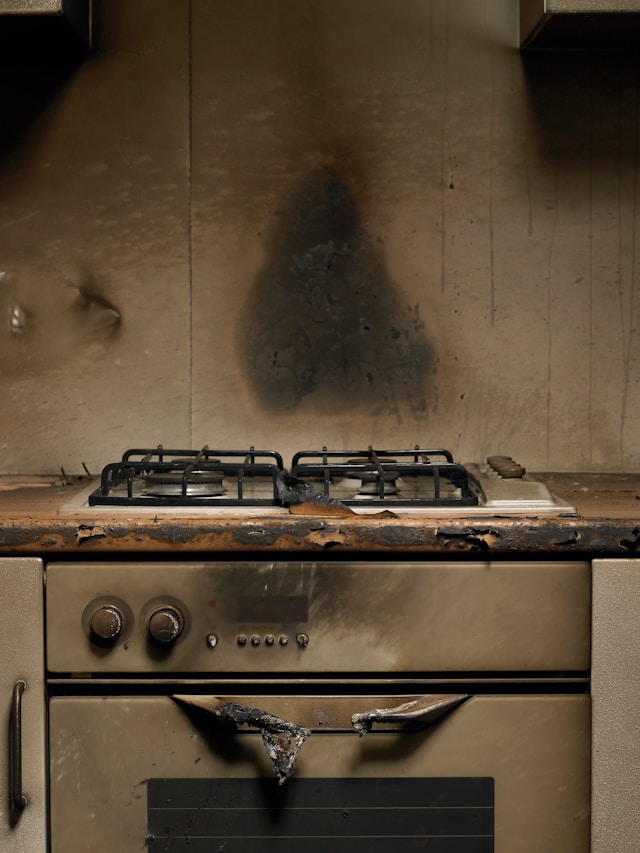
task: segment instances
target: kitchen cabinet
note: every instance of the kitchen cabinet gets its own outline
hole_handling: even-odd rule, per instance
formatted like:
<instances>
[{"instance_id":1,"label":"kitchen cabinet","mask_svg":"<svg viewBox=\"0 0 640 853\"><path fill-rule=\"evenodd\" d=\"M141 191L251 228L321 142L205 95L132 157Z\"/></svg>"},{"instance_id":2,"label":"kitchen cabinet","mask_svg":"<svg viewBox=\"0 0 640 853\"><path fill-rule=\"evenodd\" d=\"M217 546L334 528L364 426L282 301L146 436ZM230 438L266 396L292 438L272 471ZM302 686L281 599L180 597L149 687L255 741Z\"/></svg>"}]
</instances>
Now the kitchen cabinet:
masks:
<instances>
[{"instance_id":1,"label":"kitchen cabinet","mask_svg":"<svg viewBox=\"0 0 640 853\"><path fill-rule=\"evenodd\" d=\"M635 49L640 43L640 0L520 0L520 39L522 47L540 49Z\"/></svg>"},{"instance_id":2,"label":"kitchen cabinet","mask_svg":"<svg viewBox=\"0 0 640 853\"><path fill-rule=\"evenodd\" d=\"M0 562L1 615L0 622L0 727L4 742L0 755L0 849L5 853L43 853L46 849L45 746L44 650L43 601L43 566L41 560L33 558L2 558ZM15 807L13 800L23 798L23 808Z\"/></svg>"},{"instance_id":3,"label":"kitchen cabinet","mask_svg":"<svg viewBox=\"0 0 640 853\"><path fill-rule=\"evenodd\" d=\"M592 848L592 853L636 853L640 846L640 829L638 823L640 808L640 686L639 648L640 630L640 559L593 560L592 641Z\"/></svg>"},{"instance_id":4,"label":"kitchen cabinet","mask_svg":"<svg viewBox=\"0 0 640 853\"><path fill-rule=\"evenodd\" d=\"M90 0L0 0L0 43L3 59L27 57L32 61L74 59L83 55L92 45L92 20Z\"/></svg>"}]
</instances>

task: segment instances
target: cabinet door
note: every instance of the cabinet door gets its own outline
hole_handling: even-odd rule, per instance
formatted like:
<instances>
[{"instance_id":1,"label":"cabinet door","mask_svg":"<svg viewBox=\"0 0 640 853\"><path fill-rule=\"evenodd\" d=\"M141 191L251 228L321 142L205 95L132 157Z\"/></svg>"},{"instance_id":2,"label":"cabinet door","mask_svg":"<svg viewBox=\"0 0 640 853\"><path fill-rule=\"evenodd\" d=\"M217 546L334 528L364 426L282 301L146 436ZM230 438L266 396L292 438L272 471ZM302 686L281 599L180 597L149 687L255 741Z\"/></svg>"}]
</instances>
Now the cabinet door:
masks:
<instances>
[{"instance_id":1,"label":"cabinet door","mask_svg":"<svg viewBox=\"0 0 640 853\"><path fill-rule=\"evenodd\" d=\"M43 566L41 560L29 558L2 558L0 563L0 849L5 853L43 853L46 849L45 790L45 707L44 684L43 577ZM14 806L14 797L19 803L23 797L23 808Z\"/></svg>"},{"instance_id":2,"label":"cabinet door","mask_svg":"<svg viewBox=\"0 0 640 853\"><path fill-rule=\"evenodd\" d=\"M640 828L638 822L640 811L640 560L623 559L593 561L592 700L592 853L636 853L640 848Z\"/></svg>"}]
</instances>

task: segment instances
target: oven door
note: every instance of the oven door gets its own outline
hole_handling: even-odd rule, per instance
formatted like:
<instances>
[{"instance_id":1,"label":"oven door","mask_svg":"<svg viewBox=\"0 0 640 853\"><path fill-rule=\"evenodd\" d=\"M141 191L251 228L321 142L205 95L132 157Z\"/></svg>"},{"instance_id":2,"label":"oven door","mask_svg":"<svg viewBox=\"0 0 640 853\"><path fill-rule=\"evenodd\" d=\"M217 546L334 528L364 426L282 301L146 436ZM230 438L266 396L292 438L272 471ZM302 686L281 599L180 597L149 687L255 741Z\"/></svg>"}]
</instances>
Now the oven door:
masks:
<instances>
[{"instance_id":1,"label":"oven door","mask_svg":"<svg viewBox=\"0 0 640 853\"><path fill-rule=\"evenodd\" d=\"M50 809L51 853L131 853L138 850L190 853L283 851L395 853L417 849L445 853L589 853L590 749L590 703L587 695L477 695L450 703L451 710L436 720L400 714L366 714L371 708L396 708L415 696L253 696L193 697L199 704L247 709L249 726L239 725L170 696L55 696L50 702ZM306 727L310 733L300 748L291 777L279 785L274 769L272 740L270 756L259 722L264 711L269 719ZM353 728L352 715L362 713L372 729L362 737ZM282 737L283 748L291 747L291 738Z\"/></svg>"}]
</instances>

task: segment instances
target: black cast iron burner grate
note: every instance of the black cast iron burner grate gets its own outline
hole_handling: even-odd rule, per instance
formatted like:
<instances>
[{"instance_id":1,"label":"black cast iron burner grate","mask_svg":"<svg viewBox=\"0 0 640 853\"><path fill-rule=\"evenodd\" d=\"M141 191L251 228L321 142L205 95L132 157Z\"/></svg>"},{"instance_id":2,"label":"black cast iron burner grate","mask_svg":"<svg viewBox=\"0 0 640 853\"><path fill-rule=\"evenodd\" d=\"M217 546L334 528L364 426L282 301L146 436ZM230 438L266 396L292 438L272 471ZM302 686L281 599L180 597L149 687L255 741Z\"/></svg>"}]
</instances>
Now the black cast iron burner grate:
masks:
<instances>
[{"instance_id":1,"label":"black cast iron burner grate","mask_svg":"<svg viewBox=\"0 0 640 853\"><path fill-rule=\"evenodd\" d=\"M455 462L450 451L443 449L423 449L417 446L411 450L376 450L370 446L367 450L349 451L332 451L325 448L321 451L301 451L295 454L292 461L291 476L300 480L313 482L324 495L351 506L390 506L394 507L427 506L474 506L479 504L478 494L470 487L469 474L463 465ZM352 485L356 481L361 481L360 489Z\"/></svg>"},{"instance_id":2,"label":"black cast iron burner grate","mask_svg":"<svg viewBox=\"0 0 640 853\"><path fill-rule=\"evenodd\" d=\"M89 505L130 506L274 506L279 504L277 496L277 478L283 470L283 461L279 452L268 450L213 450L206 446L200 450L172 450L159 446L154 449L130 449L124 453L121 461L103 467L100 486L89 497ZM264 486L256 495L255 482L264 482ZM168 493L162 495L163 485Z\"/></svg>"},{"instance_id":3,"label":"black cast iron burner grate","mask_svg":"<svg viewBox=\"0 0 640 853\"><path fill-rule=\"evenodd\" d=\"M200 450L172 450L159 446L154 449L131 449L126 451L120 461L106 466L102 471L100 486L88 497L91 506L218 506L284 506L303 501L314 495L353 506L421 507L426 506L473 506L479 503L477 494L471 487L470 476L464 466L453 461L452 453L444 449L378 450L372 449L350 451L342 450L300 451L294 455L290 472L284 469L282 456L273 450L214 450L206 446ZM284 482L301 485L300 496L282 489Z\"/></svg>"}]
</instances>

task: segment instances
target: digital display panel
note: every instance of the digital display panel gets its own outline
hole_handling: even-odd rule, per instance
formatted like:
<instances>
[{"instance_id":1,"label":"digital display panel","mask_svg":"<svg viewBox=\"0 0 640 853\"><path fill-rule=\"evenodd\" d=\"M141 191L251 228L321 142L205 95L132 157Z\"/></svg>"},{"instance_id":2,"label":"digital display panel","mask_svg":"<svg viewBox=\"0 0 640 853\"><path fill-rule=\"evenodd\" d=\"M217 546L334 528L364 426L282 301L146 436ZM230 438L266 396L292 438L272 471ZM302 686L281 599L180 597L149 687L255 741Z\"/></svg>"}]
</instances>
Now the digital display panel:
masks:
<instances>
[{"instance_id":1,"label":"digital display panel","mask_svg":"<svg viewBox=\"0 0 640 853\"><path fill-rule=\"evenodd\" d=\"M237 621L247 623L299 623L308 621L308 596L290 595L271 595L249 596L239 596L237 612Z\"/></svg>"}]
</instances>

